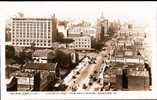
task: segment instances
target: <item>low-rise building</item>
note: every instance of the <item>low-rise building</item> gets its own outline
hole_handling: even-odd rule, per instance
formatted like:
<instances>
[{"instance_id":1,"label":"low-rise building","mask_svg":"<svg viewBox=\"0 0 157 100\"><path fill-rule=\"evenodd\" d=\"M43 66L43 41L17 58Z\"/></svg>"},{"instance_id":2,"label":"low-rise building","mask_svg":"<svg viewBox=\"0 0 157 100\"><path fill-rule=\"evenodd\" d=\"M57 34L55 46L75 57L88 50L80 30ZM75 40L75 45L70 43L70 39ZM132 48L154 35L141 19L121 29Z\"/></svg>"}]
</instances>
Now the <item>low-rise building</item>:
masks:
<instances>
[{"instance_id":1,"label":"low-rise building","mask_svg":"<svg viewBox=\"0 0 157 100\"><path fill-rule=\"evenodd\" d=\"M84 36L80 37L75 37L71 38L74 39L74 42L70 44L69 45L70 50L71 49L84 50L90 50L91 48L91 37L89 36Z\"/></svg>"},{"instance_id":2,"label":"low-rise building","mask_svg":"<svg viewBox=\"0 0 157 100\"><path fill-rule=\"evenodd\" d=\"M52 52L52 50L46 49L44 50L35 50L35 52L33 54L34 63L47 63L47 59L48 53Z\"/></svg>"},{"instance_id":3,"label":"low-rise building","mask_svg":"<svg viewBox=\"0 0 157 100\"><path fill-rule=\"evenodd\" d=\"M68 30L67 37L74 37L87 36L91 36L96 37L96 28L90 26L86 27L88 26L85 27L81 26L77 26L73 27L70 27Z\"/></svg>"}]
</instances>

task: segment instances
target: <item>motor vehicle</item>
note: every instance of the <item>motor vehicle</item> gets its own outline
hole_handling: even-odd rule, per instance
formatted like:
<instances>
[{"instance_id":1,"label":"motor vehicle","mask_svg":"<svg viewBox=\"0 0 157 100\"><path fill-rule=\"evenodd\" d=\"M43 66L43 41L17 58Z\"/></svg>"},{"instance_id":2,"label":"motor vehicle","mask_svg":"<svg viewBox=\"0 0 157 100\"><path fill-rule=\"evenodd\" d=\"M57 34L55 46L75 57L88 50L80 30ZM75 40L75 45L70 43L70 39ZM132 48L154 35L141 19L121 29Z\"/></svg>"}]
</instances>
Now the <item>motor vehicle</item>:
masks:
<instances>
[{"instance_id":1,"label":"motor vehicle","mask_svg":"<svg viewBox=\"0 0 157 100\"><path fill-rule=\"evenodd\" d=\"M91 82L89 82L90 87L93 83Z\"/></svg>"},{"instance_id":2,"label":"motor vehicle","mask_svg":"<svg viewBox=\"0 0 157 100\"><path fill-rule=\"evenodd\" d=\"M72 76L73 79L76 79L76 76Z\"/></svg>"},{"instance_id":3,"label":"motor vehicle","mask_svg":"<svg viewBox=\"0 0 157 100\"><path fill-rule=\"evenodd\" d=\"M95 75L93 78L93 81L97 81L97 79Z\"/></svg>"},{"instance_id":4,"label":"motor vehicle","mask_svg":"<svg viewBox=\"0 0 157 100\"><path fill-rule=\"evenodd\" d=\"M82 88L85 89L87 88L86 84L83 84Z\"/></svg>"},{"instance_id":5,"label":"motor vehicle","mask_svg":"<svg viewBox=\"0 0 157 100\"><path fill-rule=\"evenodd\" d=\"M93 75L89 75L91 76L88 78L92 79L93 77Z\"/></svg>"},{"instance_id":6,"label":"motor vehicle","mask_svg":"<svg viewBox=\"0 0 157 100\"><path fill-rule=\"evenodd\" d=\"M101 79L100 78L96 81L99 83L100 83Z\"/></svg>"},{"instance_id":7,"label":"motor vehicle","mask_svg":"<svg viewBox=\"0 0 157 100\"><path fill-rule=\"evenodd\" d=\"M95 70L94 73L95 74L99 73Z\"/></svg>"},{"instance_id":8,"label":"motor vehicle","mask_svg":"<svg viewBox=\"0 0 157 100\"><path fill-rule=\"evenodd\" d=\"M94 62L93 60L93 64L96 64L95 60Z\"/></svg>"},{"instance_id":9,"label":"motor vehicle","mask_svg":"<svg viewBox=\"0 0 157 100\"><path fill-rule=\"evenodd\" d=\"M78 70L76 73L77 75L81 73L79 72Z\"/></svg>"}]
</instances>

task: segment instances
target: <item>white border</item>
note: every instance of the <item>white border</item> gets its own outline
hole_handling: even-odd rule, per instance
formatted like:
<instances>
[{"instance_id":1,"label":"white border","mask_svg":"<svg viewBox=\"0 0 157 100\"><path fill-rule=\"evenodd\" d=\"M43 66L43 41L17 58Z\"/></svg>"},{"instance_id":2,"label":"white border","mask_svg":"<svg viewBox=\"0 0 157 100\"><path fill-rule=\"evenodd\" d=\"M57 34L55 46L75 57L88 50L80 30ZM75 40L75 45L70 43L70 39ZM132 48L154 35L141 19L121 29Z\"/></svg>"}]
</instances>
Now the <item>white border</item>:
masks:
<instances>
[{"instance_id":1,"label":"white border","mask_svg":"<svg viewBox=\"0 0 157 100\"><path fill-rule=\"evenodd\" d=\"M41 100L50 99L70 99L68 98L75 99L73 98L78 99L115 99L148 99L153 98L151 99L156 99L157 97L156 92L157 94L157 81L156 77L157 69L157 49L157 34L156 36L157 30L157 2L133 2L135 3L148 4L152 5L152 13L154 13L153 19L154 21L152 24L152 34L151 32L153 38L152 39L153 43L152 54L152 91L140 91L142 92L130 91L126 92L122 91L110 92L105 92L105 94L74 94L76 95L70 94L55 94L55 95L49 92L50 93L46 92L34 93L35 92L28 93L30 92L21 92L22 93L19 95L11 95L10 93L6 92L5 77L5 52L4 54L5 50L5 33L4 35L5 29L5 18L2 17L2 13L0 13L0 36L1 54L1 92L2 100L16 100L29 99L33 100L37 99ZM77 2L75 3L79 3L81 2ZM3 1L2 5L4 3ZM17 93L21 93L19 92L17 92ZM63 3L65 3L64 1ZM114 1L113 3L115 3Z\"/></svg>"}]
</instances>

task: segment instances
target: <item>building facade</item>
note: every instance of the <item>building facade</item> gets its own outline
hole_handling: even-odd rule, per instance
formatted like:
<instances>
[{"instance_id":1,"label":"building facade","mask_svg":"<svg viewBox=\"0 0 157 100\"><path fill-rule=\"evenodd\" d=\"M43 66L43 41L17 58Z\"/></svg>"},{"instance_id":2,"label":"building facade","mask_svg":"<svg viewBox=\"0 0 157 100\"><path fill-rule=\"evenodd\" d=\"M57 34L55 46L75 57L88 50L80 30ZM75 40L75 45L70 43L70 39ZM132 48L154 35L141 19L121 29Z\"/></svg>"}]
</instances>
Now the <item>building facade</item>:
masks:
<instances>
[{"instance_id":1,"label":"building facade","mask_svg":"<svg viewBox=\"0 0 157 100\"><path fill-rule=\"evenodd\" d=\"M96 28L88 26L89 27L79 26L74 26L76 27L71 27L68 29L67 36L70 37L78 37L82 35L83 36L90 36L97 37L95 36L96 32Z\"/></svg>"},{"instance_id":2,"label":"building facade","mask_svg":"<svg viewBox=\"0 0 157 100\"><path fill-rule=\"evenodd\" d=\"M35 43L35 47L43 47L48 48L52 46L52 42L56 41L57 35L57 24L55 16L51 16L50 18L24 18L22 17L12 18L11 26L12 31L11 29L12 34L11 39L13 47L14 46L20 46L29 47L33 42Z\"/></svg>"},{"instance_id":3,"label":"building facade","mask_svg":"<svg viewBox=\"0 0 157 100\"><path fill-rule=\"evenodd\" d=\"M89 36L84 36L80 37L75 37L71 38L74 39L74 42L70 44L69 43L69 48L72 49L77 49L82 50L91 49L91 37Z\"/></svg>"},{"instance_id":4,"label":"building facade","mask_svg":"<svg viewBox=\"0 0 157 100\"><path fill-rule=\"evenodd\" d=\"M103 15L103 13L99 19L97 19L97 26L96 24L97 28L96 37L96 41L101 41L105 38L103 37L106 36L108 31L108 19L105 19Z\"/></svg>"}]
</instances>

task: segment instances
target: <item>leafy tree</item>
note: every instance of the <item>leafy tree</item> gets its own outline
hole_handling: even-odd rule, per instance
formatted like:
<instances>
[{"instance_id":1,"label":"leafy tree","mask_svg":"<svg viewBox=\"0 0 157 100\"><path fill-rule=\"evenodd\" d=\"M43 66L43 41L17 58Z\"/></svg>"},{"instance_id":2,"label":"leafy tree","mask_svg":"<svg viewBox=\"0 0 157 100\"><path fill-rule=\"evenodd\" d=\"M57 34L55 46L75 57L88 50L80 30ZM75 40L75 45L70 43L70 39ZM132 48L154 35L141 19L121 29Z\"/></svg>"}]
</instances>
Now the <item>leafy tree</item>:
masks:
<instances>
[{"instance_id":1,"label":"leafy tree","mask_svg":"<svg viewBox=\"0 0 157 100\"><path fill-rule=\"evenodd\" d=\"M66 38L64 39L60 42L68 44L74 42L74 41L75 40Z\"/></svg>"},{"instance_id":2,"label":"leafy tree","mask_svg":"<svg viewBox=\"0 0 157 100\"><path fill-rule=\"evenodd\" d=\"M96 42L93 44L93 48L97 50L100 50L102 48L103 44L99 41L100 42Z\"/></svg>"},{"instance_id":3,"label":"leafy tree","mask_svg":"<svg viewBox=\"0 0 157 100\"><path fill-rule=\"evenodd\" d=\"M56 50L56 60L61 67L63 67L69 64L71 64L70 55L65 53L66 52L64 52L60 50Z\"/></svg>"},{"instance_id":4,"label":"leafy tree","mask_svg":"<svg viewBox=\"0 0 157 100\"><path fill-rule=\"evenodd\" d=\"M72 39L65 38L63 39L59 42L66 44L66 48L68 43L69 44L75 41Z\"/></svg>"},{"instance_id":5,"label":"leafy tree","mask_svg":"<svg viewBox=\"0 0 157 100\"><path fill-rule=\"evenodd\" d=\"M63 33L62 32L58 32L58 36L57 40L58 42L62 42L64 37Z\"/></svg>"},{"instance_id":6,"label":"leafy tree","mask_svg":"<svg viewBox=\"0 0 157 100\"><path fill-rule=\"evenodd\" d=\"M15 48L12 46L8 46L7 44L6 49L6 58L10 58L14 59L15 55Z\"/></svg>"},{"instance_id":7,"label":"leafy tree","mask_svg":"<svg viewBox=\"0 0 157 100\"><path fill-rule=\"evenodd\" d=\"M18 63L23 65L25 62L25 57L26 53L25 55L24 51L23 51L19 53L18 62Z\"/></svg>"},{"instance_id":8,"label":"leafy tree","mask_svg":"<svg viewBox=\"0 0 157 100\"><path fill-rule=\"evenodd\" d=\"M49 52L47 55L48 63L52 63L57 61L55 60L56 58L56 53L54 52Z\"/></svg>"}]
</instances>

